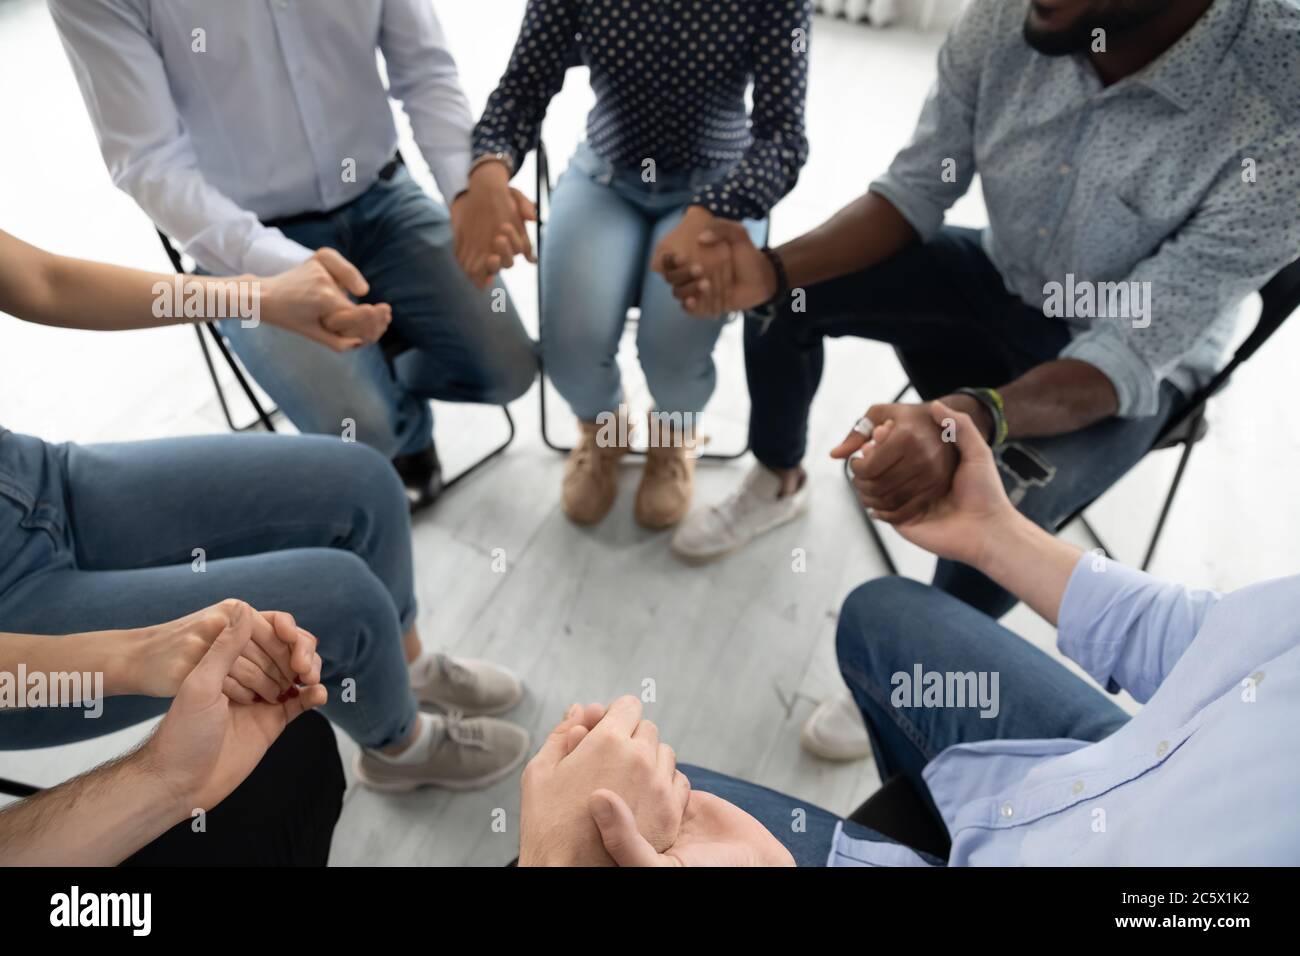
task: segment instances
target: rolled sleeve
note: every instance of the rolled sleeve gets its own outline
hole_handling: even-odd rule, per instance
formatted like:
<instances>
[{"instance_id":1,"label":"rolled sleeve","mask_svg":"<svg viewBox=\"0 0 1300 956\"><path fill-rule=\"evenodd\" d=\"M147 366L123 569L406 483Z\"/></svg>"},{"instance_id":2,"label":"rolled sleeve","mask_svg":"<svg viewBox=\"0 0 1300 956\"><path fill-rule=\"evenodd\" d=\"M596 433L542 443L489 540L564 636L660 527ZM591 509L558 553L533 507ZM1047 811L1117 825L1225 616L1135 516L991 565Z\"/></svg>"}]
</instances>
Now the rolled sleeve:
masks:
<instances>
[{"instance_id":1,"label":"rolled sleeve","mask_svg":"<svg viewBox=\"0 0 1300 956\"><path fill-rule=\"evenodd\" d=\"M925 242L933 238L942 225L947 210L968 190L975 174L974 125L983 66L1002 27L998 20L1003 5L993 0L977 0L969 5L946 39L938 57L937 80L927 96L910 143L898 153L887 171L868 187L894 205Z\"/></svg>"},{"instance_id":2,"label":"rolled sleeve","mask_svg":"<svg viewBox=\"0 0 1300 956\"><path fill-rule=\"evenodd\" d=\"M1147 702L1197 635L1206 614L1221 598L1214 591L1186 589L1116 563L1096 553L1082 554L1067 584L1058 615L1058 649L1081 666L1092 678L1112 693L1124 688L1139 702Z\"/></svg>"},{"instance_id":3,"label":"rolled sleeve","mask_svg":"<svg viewBox=\"0 0 1300 956\"><path fill-rule=\"evenodd\" d=\"M1118 398L1117 416L1124 418L1139 418L1157 414L1159 407L1161 378L1123 335L1112 327L1104 326L1092 329L1077 337L1060 353L1060 357L1084 361L1101 371L1112 383Z\"/></svg>"}]
</instances>

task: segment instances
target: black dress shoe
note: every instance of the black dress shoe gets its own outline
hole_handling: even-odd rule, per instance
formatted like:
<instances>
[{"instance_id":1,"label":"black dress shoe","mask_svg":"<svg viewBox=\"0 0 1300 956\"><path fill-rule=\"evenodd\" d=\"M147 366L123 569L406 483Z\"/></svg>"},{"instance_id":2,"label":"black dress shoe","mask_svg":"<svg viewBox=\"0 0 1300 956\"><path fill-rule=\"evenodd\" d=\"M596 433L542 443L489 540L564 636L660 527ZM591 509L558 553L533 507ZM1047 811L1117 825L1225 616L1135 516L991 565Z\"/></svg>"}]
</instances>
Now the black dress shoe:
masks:
<instances>
[{"instance_id":1,"label":"black dress shoe","mask_svg":"<svg viewBox=\"0 0 1300 956\"><path fill-rule=\"evenodd\" d=\"M443 487L442 470L435 446L431 443L427 449L414 453L396 456L392 461L394 467L406 488L411 512L415 513L432 505L442 493Z\"/></svg>"}]
</instances>

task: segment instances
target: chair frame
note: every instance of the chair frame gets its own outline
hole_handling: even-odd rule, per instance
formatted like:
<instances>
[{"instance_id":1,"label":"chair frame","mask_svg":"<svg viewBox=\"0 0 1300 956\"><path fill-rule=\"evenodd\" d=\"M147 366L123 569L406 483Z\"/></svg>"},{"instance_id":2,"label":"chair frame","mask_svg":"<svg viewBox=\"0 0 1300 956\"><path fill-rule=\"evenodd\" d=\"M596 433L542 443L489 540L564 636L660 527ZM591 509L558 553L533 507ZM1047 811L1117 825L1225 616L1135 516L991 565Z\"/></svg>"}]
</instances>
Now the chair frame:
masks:
<instances>
[{"instance_id":1,"label":"chair frame","mask_svg":"<svg viewBox=\"0 0 1300 956\"><path fill-rule=\"evenodd\" d=\"M543 286L541 262L543 251L544 217L544 205L548 208L552 188L550 174L548 154L544 142L539 140L535 153L537 224L536 256L538 261L536 276L538 311L538 331L539 343L544 334ZM551 439L548 429L547 383L544 364L539 350L539 398L540 434L544 444L556 453L567 454L572 451L572 447L559 444ZM697 456L698 460L720 461L732 461L740 459L749 453L750 445L748 440L743 448L733 453L704 452ZM647 453L645 449L631 448L629 454L643 456Z\"/></svg>"},{"instance_id":2,"label":"chair frame","mask_svg":"<svg viewBox=\"0 0 1300 956\"><path fill-rule=\"evenodd\" d=\"M232 432L245 432L260 426L268 432L277 432L271 417L278 413L278 408L266 409L259 400L245 374L215 323L209 320L194 326L202 354L226 421ZM255 421L242 425L236 425L214 362L203 333L205 329L224 362L234 375L239 386L255 412ZM443 480L442 491L449 490L502 454L513 444L517 434L516 424L507 405L501 407L509 432L505 440L450 479ZM177 273L186 274L181 254L170 237L161 230L156 231L169 260Z\"/></svg>"},{"instance_id":3,"label":"chair frame","mask_svg":"<svg viewBox=\"0 0 1300 956\"><path fill-rule=\"evenodd\" d=\"M1234 353L1229 363L1192 397L1182 409L1165 424L1147 454L1181 445L1182 449L1176 471L1162 504L1156 524L1147 546L1141 569L1145 571L1150 567L1178 491L1183 481L1193 448L1204 436L1206 429L1206 410L1210 400L1227 386L1233 374L1265 344L1300 307L1300 258L1281 271L1259 291L1263 304L1255 328ZM1100 499L1099 495L1077 510L1056 527L1057 533L1077 521L1097 547L1109 558L1115 556L1086 517L1086 511ZM875 521L864 511L868 530L891 575L897 575L898 571ZM913 388L909 381L893 400L898 402ZM851 481L852 474L846 461L845 478Z\"/></svg>"}]
</instances>

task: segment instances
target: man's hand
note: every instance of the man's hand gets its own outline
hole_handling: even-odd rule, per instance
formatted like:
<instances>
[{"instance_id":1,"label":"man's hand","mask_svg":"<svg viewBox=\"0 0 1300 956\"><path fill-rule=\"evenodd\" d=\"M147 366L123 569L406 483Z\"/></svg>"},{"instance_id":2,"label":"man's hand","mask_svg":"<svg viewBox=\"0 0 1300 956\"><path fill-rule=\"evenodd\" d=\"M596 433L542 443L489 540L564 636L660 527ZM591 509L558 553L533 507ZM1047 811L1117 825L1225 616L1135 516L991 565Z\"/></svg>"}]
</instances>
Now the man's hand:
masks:
<instances>
[{"instance_id":1,"label":"man's hand","mask_svg":"<svg viewBox=\"0 0 1300 956\"><path fill-rule=\"evenodd\" d=\"M487 288L501 269L513 266L515 257L521 255L531 262L536 260L525 223L538 220L533 202L509 185L509 171L499 162L487 162L474 169L467 190L454 199L451 209L456 257L463 271L480 290Z\"/></svg>"},{"instance_id":2,"label":"man's hand","mask_svg":"<svg viewBox=\"0 0 1300 956\"><path fill-rule=\"evenodd\" d=\"M703 234L713 234L715 226L723 222L701 206L690 206L679 224L660 243L651 256L651 269L667 277L668 272L686 268L697 280L702 289L696 309L690 313L698 317L719 318L726 312L724 296L734 283L733 255L730 246L724 242L715 242L705 246L699 242Z\"/></svg>"},{"instance_id":3,"label":"man's hand","mask_svg":"<svg viewBox=\"0 0 1300 956\"><path fill-rule=\"evenodd\" d=\"M672 846L660 853L640 832L634 815L622 797L612 791L601 789L591 795L588 808L599 830L604 849L619 866L760 867L765 866L794 866L794 861L788 850L758 821L736 806L714 795L697 791L691 792L678 835Z\"/></svg>"},{"instance_id":4,"label":"man's hand","mask_svg":"<svg viewBox=\"0 0 1300 956\"><path fill-rule=\"evenodd\" d=\"M628 695L617 700L602 715L599 708L572 707L525 769L522 782L520 866L607 866L612 864L587 807L593 791L604 789L618 793L653 847L665 850L676 841L690 791L689 780L677 769L673 749L661 743L654 723L641 719L642 707L639 699Z\"/></svg>"},{"instance_id":5,"label":"man's hand","mask_svg":"<svg viewBox=\"0 0 1300 956\"><path fill-rule=\"evenodd\" d=\"M953 440L949 443L959 458L948 490L906 519L892 522L903 537L931 553L976 567L985 567L986 549L1005 527L1026 524L1007 497L993 454L979 429L968 414L954 411L938 401L925 405L935 426L951 433ZM891 446L896 435L894 424L887 423L876 428L873 437L875 448L881 450Z\"/></svg>"},{"instance_id":6,"label":"man's hand","mask_svg":"<svg viewBox=\"0 0 1300 956\"><path fill-rule=\"evenodd\" d=\"M875 512L875 516L891 524L901 524L923 512L926 507L947 492L958 464L958 455L949 430L934 420L931 406L926 404L887 404L872 406L865 415L872 423L891 423L888 444L871 440L854 430L830 453L833 459L846 459L862 452L850 462L854 487L862 504Z\"/></svg>"},{"instance_id":7,"label":"man's hand","mask_svg":"<svg viewBox=\"0 0 1300 956\"><path fill-rule=\"evenodd\" d=\"M293 690L282 703L236 703L227 692L235 668L252 645L260 616L249 606L240 603L232 609L227 624L183 683L154 735L140 751L150 770L163 781L182 816L197 808L212 809L245 780L290 721L302 713L326 703L326 689L317 682Z\"/></svg>"},{"instance_id":8,"label":"man's hand","mask_svg":"<svg viewBox=\"0 0 1300 956\"><path fill-rule=\"evenodd\" d=\"M689 314L702 317L750 309L772 298L777 289L777 277L769 260L754 245L742 223L715 218L709 226L698 235L698 256L708 255L709 251L725 247L730 255L730 282L723 288L719 288L702 263L689 259L664 262L663 275L673 288L673 293Z\"/></svg>"},{"instance_id":9,"label":"man's hand","mask_svg":"<svg viewBox=\"0 0 1300 956\"><path fill-rule=\"evenodd\" d=\"M343 352L378 341L391 323L391 308L386 304L356 304L348 295L362 297L369 293L369 284L355 266L334 249L321 247L306 262L281 274L259 280L261 317L269 324L294 332L338 352Z\"/></svg>"},{"instance_id":10,"label":"man's hand","mask_svg":"<svg viewBox=\"0 0 1300 956\"><path fill-rule=\"evenodd\" d=\"M116 634L121 645L112 656L119 678L114 682L117 692L159 697L173 697L219 637L238 619L244 620L251 638L229 669L222 689L233 702L284 701L296 684L311 685L320 683L321 659L316 652L317 638L297 626L291 614L275 611L258 613L241 601L230 599L167 623Z\"/></svg>"}]
</instances>

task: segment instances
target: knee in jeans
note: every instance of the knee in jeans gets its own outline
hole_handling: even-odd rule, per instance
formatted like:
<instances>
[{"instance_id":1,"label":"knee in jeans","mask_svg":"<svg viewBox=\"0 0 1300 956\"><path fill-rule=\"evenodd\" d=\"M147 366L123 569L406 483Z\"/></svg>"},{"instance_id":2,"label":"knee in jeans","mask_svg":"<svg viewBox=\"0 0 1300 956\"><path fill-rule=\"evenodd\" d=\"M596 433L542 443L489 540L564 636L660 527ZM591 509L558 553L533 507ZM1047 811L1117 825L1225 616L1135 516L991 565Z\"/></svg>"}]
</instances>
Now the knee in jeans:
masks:
<instances>
[{"instance_id":1,"label":"knee in jeans","mask_svg":"<svg viewBox=\"0 0 1300 956\"><path fill-rule=\"evenodd\" d=\"M317 549L304 563L304 572L309 574L313 585L309 620L314 621L313 631L320 641L318 652L325 664L325 672L334 681L355 674L358 664L383 641L401 641L401 625L397 609L388 590L363 560L352 552L340 549Z\"/></svg>"},{"instance_id":2,"label":"knee in jeans","mask_svg":"<svg viewBox=\"0 0 1300 956\"><path fill-rule=\"evenodd\" d=\"M536 353L530 344L500 349L496 354L494 365L489 368L485 377L486 388L483 403L505 405L523 396L533 384L538 372L538 362Z\"/></svg>"},{"instance_id":3,"label":"knee in jeans","mask_svg":"<svg viewBox=\"0 0 1300 956\"><path fill-rule=\"evenodd\" d=\"M904 577L886 576L864 583L851 592L842 605L837 628L836 640L837 656L843 669L845 660L860 660L865 652L874 657L889 648L915 645L924 626L915 608L940 594L930 586Z\"/></svg>"}]
</instances>

